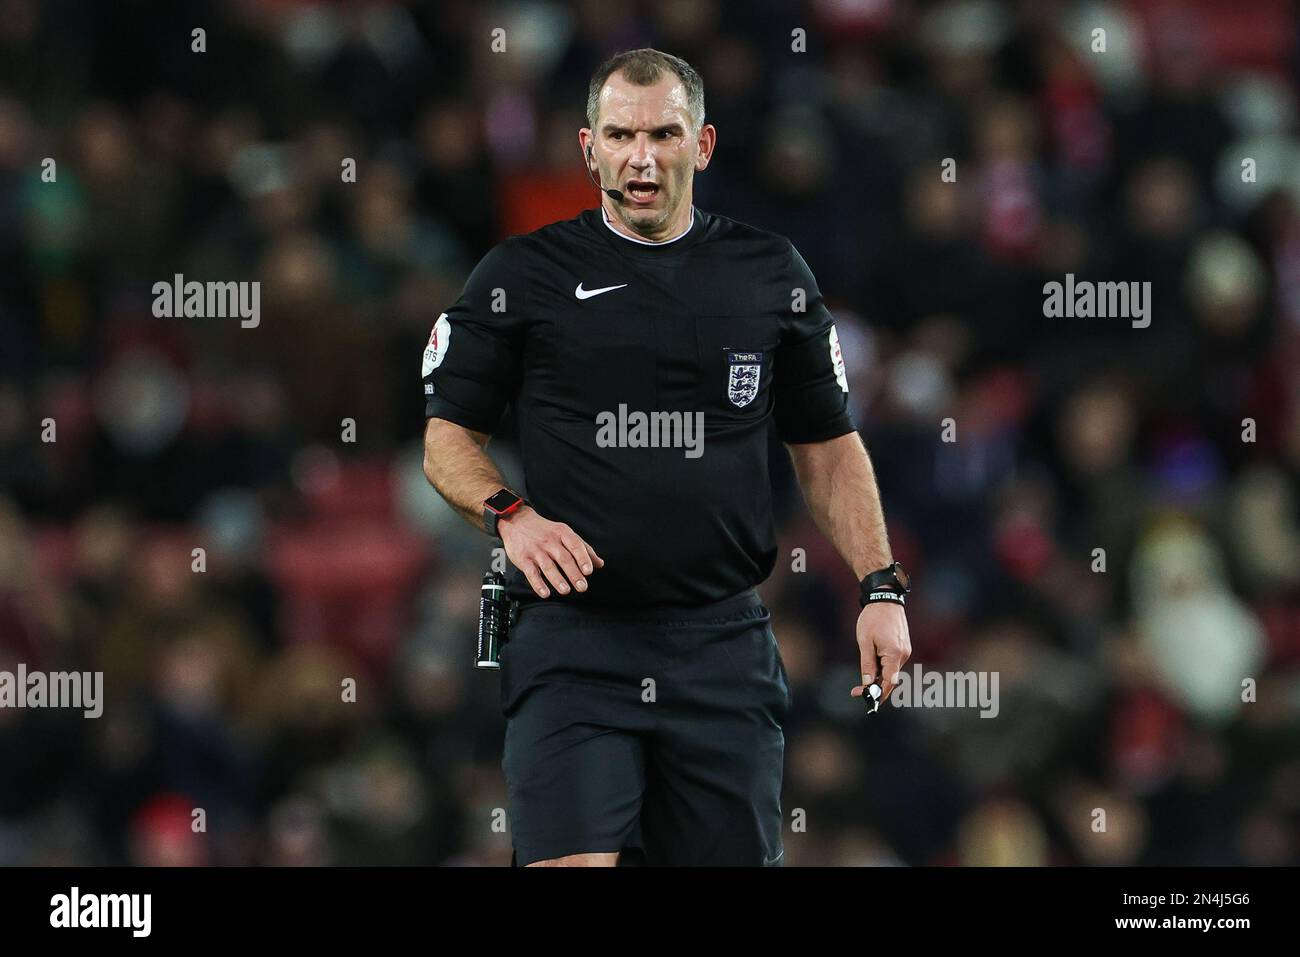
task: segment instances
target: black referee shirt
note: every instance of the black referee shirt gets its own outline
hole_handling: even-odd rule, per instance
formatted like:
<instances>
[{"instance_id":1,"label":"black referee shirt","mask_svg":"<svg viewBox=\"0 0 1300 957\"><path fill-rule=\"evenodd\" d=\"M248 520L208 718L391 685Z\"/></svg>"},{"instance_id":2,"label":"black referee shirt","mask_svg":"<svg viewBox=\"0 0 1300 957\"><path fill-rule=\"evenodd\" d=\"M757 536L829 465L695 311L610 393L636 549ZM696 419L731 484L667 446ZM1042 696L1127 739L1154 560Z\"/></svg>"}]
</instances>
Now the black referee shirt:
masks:
<instances>
[{"instance_id":1,"label":"black referee shirt","mask_svg":"<svg viewBox=\"0 0 1300 957\"><path fill-rule=\"evenodd\" d=\"M847 406L847 385L833 320L803 259L786 238L695 208L689 232L668 244L644 244L614 233L598 208L498 244L474 269L459 300L437 320L423 359L426 413L486 434L495 431L509 402L516 404L527 497L542 517L568 523L607 563L588 577L588 591L547 599L591 606L635 608L698 605L721 600L767 579L777 558L768 463L769 417L785 443L817 442L855 431ZM509 596L524 602L537 600L521 571L510 571Z\"/></svg>"}]
</instances>

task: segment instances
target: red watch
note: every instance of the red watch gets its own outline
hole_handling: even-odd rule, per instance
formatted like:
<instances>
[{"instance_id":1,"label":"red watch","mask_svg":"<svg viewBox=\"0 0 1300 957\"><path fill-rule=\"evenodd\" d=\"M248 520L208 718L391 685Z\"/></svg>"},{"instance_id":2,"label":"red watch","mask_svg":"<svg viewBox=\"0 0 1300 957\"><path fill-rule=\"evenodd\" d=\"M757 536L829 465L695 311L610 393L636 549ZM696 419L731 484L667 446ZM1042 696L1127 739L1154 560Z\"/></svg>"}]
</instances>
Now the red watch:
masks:
<instances>
[{"instance_id":1,"label":"red watch","mask_svg":"<svg viewBox=\"0 0 1300 957\"><path fill-rule=\"evenodd\" d=\"M499 538L498 525L501 518L509 516L528 504L525 499L508 489L502 488L484 501L484 522L486 530L491 536Z\"/></svg>"}]
</instances>

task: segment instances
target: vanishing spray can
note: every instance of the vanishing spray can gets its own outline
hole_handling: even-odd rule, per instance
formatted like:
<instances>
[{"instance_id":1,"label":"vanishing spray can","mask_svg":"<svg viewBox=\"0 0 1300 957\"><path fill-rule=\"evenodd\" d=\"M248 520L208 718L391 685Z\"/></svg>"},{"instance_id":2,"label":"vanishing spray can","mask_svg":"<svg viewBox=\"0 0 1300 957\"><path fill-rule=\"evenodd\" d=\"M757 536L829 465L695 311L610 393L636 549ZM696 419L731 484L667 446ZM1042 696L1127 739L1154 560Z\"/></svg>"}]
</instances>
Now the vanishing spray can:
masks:
<instances>
[{"instance_id":1,"label":"vanishing spray can","mask_svg":"<svg viewBox=\"0 0 1300 957\"><path fill-rule=\"evenodd\" d=\"M506 596L503 576L495 572L489 572L484 575L481 589L480 612L476 666L480 669L499 670L499 653L508 638L510 603Z\"/></svg>"}]
</instances>

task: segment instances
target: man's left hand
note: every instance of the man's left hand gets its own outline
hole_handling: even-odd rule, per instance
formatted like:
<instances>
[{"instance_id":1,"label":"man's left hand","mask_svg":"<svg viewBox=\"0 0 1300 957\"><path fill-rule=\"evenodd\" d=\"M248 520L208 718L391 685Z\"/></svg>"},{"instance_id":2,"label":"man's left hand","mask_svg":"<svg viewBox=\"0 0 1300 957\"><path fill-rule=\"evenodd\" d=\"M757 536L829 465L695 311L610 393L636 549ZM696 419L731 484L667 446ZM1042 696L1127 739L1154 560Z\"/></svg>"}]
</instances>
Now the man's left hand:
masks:
<instances>
[{"instance_id":1,"label":"man's left hand","mask_svg":"<svg viewBox=\"0 0 1300 957\"><path fill-rule=\"evenodd\" d=\"M870 602L863 608L857 622L856 635L860 653L862 683L851 690L851 696L862 696L879 675L881 679L881 704L885 701L897 683L900 671L911 655L910 635L903 605L890 601Z\"/></svg>"}]
</instances>

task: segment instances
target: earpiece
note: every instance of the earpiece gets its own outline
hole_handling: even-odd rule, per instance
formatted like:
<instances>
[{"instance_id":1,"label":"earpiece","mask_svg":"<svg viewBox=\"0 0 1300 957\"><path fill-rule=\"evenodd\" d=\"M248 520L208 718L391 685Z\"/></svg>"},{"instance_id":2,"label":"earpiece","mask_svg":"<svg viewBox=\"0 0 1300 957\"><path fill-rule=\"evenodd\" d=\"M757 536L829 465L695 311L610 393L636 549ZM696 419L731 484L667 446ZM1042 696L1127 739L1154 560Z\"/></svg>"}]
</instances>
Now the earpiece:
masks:
<instances>
[{"instance_id":1,"label":"earpiece","mask_svg":"<svg viewBox=\"0 0 1300 957\"><path fill-rule=\"evenodd\" d=\"M588 164L587 171L590 179L597 188L608 195L616 202L621 203L624 201L624 196L621 191L613 189L608 189L602 186L596 179ZM592 147L589 143L586 148L586 156L589 165L592 158Z\"/></svg>"}]
</instances>

